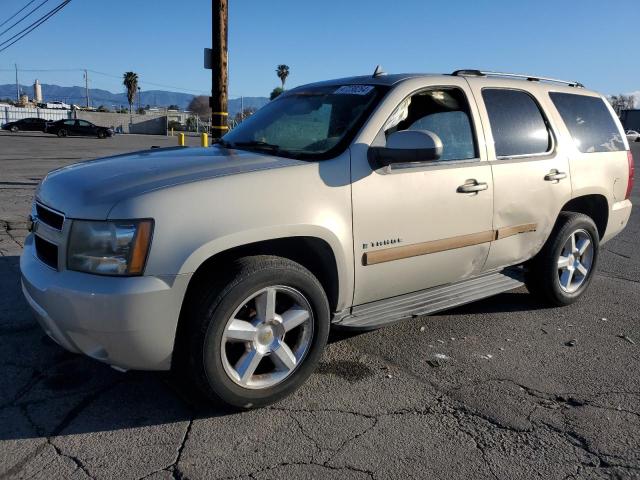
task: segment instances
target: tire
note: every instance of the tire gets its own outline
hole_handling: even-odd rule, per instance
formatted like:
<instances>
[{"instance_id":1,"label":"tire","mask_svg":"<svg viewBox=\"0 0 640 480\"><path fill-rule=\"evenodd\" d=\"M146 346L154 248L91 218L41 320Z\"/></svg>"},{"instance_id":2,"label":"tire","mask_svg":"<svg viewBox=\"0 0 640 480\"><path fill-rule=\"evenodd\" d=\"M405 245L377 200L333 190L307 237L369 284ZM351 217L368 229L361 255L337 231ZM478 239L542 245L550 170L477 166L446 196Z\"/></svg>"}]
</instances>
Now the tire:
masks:
<instances>
[{"instance_id":1,"label":"tire","mask_svg":"<svg viewBox=\"0 0 640 480\"><path fill-rule=\"evenodd\" d=\"M105 132L100 130L100 131L97 132L97 136L99 139L103 139L106 138L106 134Z\"/></svg>"},{"instance_id":2,"label":"tire","mask_svg":"<svg viewBox=\"0 0 640 480\"><path fill-rule=\"evenodd\" d=\"M16 133L20 130L19 129L18 127L14 125L14 127L13 125L10 129L10 130L12 133Z\"/></svg>"},{"instance_id":3,"label":"tire","mask_svg":"<svg viewBox=\"0 0 640 480\"><path fill-rule=\"evenodd\" d=\"M599 236L596 225L590 217L583 214L571 212L561 212L550 236L540 252L525 265L525 283L529 291L551 306L564 306L576 302L586 291L591 281L596 268L599 255ZM564 264L561 269L560 263Z\"/></svg>"},{"instance_id":4,"label":"tire","mask_svg":"<svg viewBox=\"0 0 640 480\"><path fill-rule=\"evenodd\" d=\"M67 136L67 131L64 129L60 129L59 131L58 129L57 135L58 137L62 138Z\"/></svg>"},{"instance_id":5,"label":"tire","mask_svg":"<svg viewBox=\"0 0 640 480\"><path fill-rule=\"evenodd\" d=\"M310 271L293 261L273 256L251 256L232 261L219 281L201 282L201 290L187 316L188 330L187 369L196 386L214 403L222 402L233 407L245 409L262 407L280 400L298 388L315 369L322 355L329 333L330 312L326 295L320 283ZM275 299L273 309L268 308L268 298ZM215 276L220 276L220 270L216 270ZM271 309L276 315L267 314Z\"/></svg>"}]
</instances>

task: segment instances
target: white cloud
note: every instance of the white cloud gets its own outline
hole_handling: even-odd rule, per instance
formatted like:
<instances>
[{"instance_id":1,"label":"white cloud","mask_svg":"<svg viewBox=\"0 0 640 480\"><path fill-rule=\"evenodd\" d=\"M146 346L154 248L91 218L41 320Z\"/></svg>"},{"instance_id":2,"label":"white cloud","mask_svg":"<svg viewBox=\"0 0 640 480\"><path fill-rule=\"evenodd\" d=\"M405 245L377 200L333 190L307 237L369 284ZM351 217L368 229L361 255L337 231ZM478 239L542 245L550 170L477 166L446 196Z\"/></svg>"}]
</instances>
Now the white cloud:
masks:
<instances>
[{"instance_id":1,"label":"white cloud","mask_svg":"<svg viewBox=\"0 0 640 480\"><path fill-rule=\"evenodd\" d=\"M635 99L635 108L640 108L640 89L639 91L631 92L627 94L630 95L634 97Z\"/></svg>"}]
</instances>

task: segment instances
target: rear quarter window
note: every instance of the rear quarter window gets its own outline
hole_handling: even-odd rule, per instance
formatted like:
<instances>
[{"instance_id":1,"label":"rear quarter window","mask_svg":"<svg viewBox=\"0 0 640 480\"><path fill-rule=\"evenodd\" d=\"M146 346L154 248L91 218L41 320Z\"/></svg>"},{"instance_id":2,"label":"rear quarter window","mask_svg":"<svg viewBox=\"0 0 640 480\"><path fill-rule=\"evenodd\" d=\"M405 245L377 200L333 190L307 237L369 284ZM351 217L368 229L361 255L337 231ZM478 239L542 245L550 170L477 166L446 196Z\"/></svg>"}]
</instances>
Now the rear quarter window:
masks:
<instances>
[{"instance_id":1,"label":"rear quarter window","mask_svg":"<svg viewBox=\"0 0 640 480\"><path fill-rule=\"evenodd\" d=\"M580 152L587 153L624 151L625 147L619 128L602 98L576 94L550 92L550 97L562 118L573 139L575 145Z\"/></svg>"},{"instance_id":2,"label":"rear quarter window","mask_svg":"<svg viewBox=\"0 0 640 480\"><path fill-rule=\"evenodd\" d=\"M497 88L484 88L481 93L486 107L495 144L496 157L501 158L543 154L549 152L552 146L551 136L544 118L536 101L526 91Z\"/></svg>"}]
</instances>

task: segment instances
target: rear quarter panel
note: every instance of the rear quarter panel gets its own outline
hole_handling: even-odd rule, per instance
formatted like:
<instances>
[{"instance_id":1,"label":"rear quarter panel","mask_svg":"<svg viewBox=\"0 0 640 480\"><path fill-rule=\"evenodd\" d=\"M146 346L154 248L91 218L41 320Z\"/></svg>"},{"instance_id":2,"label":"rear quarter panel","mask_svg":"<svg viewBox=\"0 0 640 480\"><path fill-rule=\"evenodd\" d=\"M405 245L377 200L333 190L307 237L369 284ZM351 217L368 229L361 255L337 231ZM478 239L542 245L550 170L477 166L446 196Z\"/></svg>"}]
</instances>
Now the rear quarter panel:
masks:
<instances>
[{"instance_id":1,"label":"rear quarter panel","mask_svg":"<svg viewBox=\"0 0 640 480\"><path fill-rule=\"evenodd\" d=\"M579 94L599 98L603 100L616 124L626 147L626 151L587 153L583 153L577 148L569 131L552 101L549 101L551 114L555 117L561 141L569 155L573 198L595 194L604 196L607 200L610 221L612 211L620 206L625 200L625 195L629 176L627 151L629 146L621 124L607 100L599 94L591 91L571 88L555 88L549 90L565 93ZM609 221L606 232L600 242L606 242L625 225L613 225Z\"/></svg>"}]
</instances>

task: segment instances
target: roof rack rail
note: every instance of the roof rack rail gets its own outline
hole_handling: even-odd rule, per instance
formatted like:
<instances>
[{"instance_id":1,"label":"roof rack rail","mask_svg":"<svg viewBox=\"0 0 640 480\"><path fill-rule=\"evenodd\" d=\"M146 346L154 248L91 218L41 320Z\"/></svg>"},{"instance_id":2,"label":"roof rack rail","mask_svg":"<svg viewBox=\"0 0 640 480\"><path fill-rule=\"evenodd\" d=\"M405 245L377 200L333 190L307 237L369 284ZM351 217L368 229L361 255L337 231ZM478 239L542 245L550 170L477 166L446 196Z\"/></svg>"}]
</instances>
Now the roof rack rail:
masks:
<instances>
[{"instance_id":1,"label":"roof rack rail","mask_svg":"<svg viewBox=\"0 0 640 480\"><path fill-rule=\"evenodd\" d=\"M572 87L581 88L585 88L582 83L575 81L568 81L552 78L520 74L489 71L484 71L473 69L463 69L454 71L451 75L458 76L486 76L497 77L514 78L525 79L528 81L540 81L564 84Z\"/></svg>"}]
</instances>

